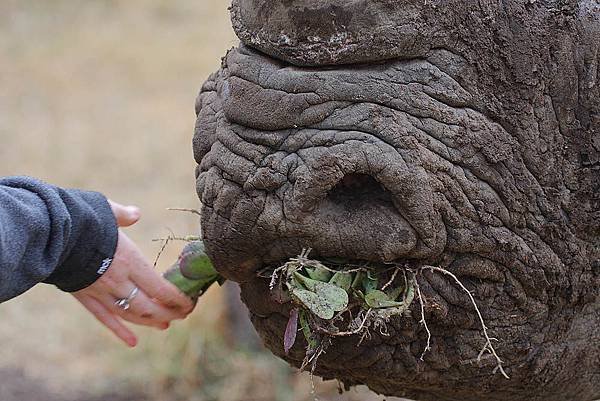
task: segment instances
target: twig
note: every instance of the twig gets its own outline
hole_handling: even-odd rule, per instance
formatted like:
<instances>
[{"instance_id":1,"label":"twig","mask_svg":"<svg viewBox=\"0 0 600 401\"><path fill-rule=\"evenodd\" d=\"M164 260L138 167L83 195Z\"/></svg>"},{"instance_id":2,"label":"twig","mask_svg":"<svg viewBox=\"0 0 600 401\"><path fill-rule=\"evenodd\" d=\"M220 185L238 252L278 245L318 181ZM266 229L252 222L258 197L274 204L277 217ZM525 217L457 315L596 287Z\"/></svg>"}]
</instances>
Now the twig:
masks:
<instances>
[{"instance_id":1,"label":"twig","mask_svg":"<svg viewBox=\"0 0 600 401\"><path fill-rule=\"evenodd\" d=\"M366 272L370 270L368 266L368 262L364 262L364 266L362 266L355 264L333 263L339 266L358 266L351 269L344 270L340 270L329 267L323 263L317 260L308 258L309 253L312 251L312 248L304 248L299 255L295 258L291 258L290 261L297 263L302 267L315 267L318 263L318 266L330 272L335 273L341 272L345 273ZM392 267L379 272L384 273L392 269L398 267Z\"/></svg>"},{"instance_id":2,"label":"twig","mask_svg":"<svg viewBox=\"0 0 600 401\"><path fill-rule=\"evenodd\" d=\"M381 289L381 291L385 291L394 281L399 271L401 270L400 267L395 267L394 273L392 275L390 279Z\"/></svg>"},{"instance_id":3,"label":"twig","mask_svg":"<svg viewBox=\"0 0 600 401\"><path fill-rule=\"evenodd\" d=\"M159 260L167 245L170 239L168 236L167 238L162 240L163 242L161 247L158 253L157 254L153 264L153 268L156 268Z\"/></svg>"},{"instance_id":4,"label":"twig","mask_svg":"<svg viewBox=\"0 0 600 401\"><path fill-rule=\"evenodd\" d=\"M153 239L153 241L162 241L163 243L154 261L153 266L155 268L156 268L161 255L164 251L170 240L172 240L175 236L173 232L170 228L166 228L168 229L170 233L166 238L158 239Z\"/></svg>"},{"instance_id":5,"label":"twig","mask_svg":"<svg viewBox=\"0 0 600 401\"><path fill-rule=\"evenodd\" d=\"M494 338L490 338L487 331L487 326L486 326L480 311L471 293L454 274L444 269L438 267L426 265L421 267L420 269L428 269L434 271L436 271L449 276L454 279L454 280L469 297L475 309L481 324L486 342L486 343L480 352L477 358L479 362L485 351L489 352L496 358L497 365L494 371L499 370L506 379L510 379L504 370L502 366L503 361L498 356L491 342L493 340L497 340Z\"/></svg>"},{"instance_id":6,"label":"twig","mask_svg":"<svg viewBox=\"0 0 600 401\"><path fill-rule=\"evenodd\" d=\"M311 393L313 396L313 400L315 401L319 401L318 395L316 393L316 388L314 380L314 373L316 369L316 365L318 360L320 357L325 351L325 346L323 345L319 347L318 352L315 353L309 362L310 364L311 362L310 378L311 386Z\"/></svg>"},{"instance_id":7,"label":"twig","mask_svg":"<svg viewBox=\"0 0 600 401\"><path fill-rule=\"evenodd\" d=\"M156 268L160 257L166 248L170 241L182 241L189 242L198 241L201 239L199 236L189 235L184 237L180 237L176 236L171 229L167 228L170 233L167 237L163 238L155 238L151 240L154 242L162 241L161 247L153 263L153 267Z\"/></svg>"},{"instance_id":8,"label":"twig","mask_svg":"<svg viewBox=\"0 0 600 401\"><path fill-rule=\"evenodd\" d=\"M341 332L332 332L320 326L317 326L317 329L321 332L330 336L335 337L351 336L359 333L363 331L365 325L370 315L374 308L369 308L366 313L360 325L357 329L349 331Z\"/></svg>"},{"instance_id":9,"label":"twig","mask_svg":"<svg viewBox=\"0 0 600 401\"><path fill-rule=\"evenodd\" d=\"M170 236L163 238L156 238L152 239L153 242L162 241L166 241L164 240L171 241L182 241L189 242L198 241L202 239L198 236L194 235L189 235L182 237L171 235Z\"/></svg>"},{"instance_id":10,"label":"twig","mask_svg":"<svg viewBox=\"0 0 600 401\"><path fill-rule=\"evenodd\" d=\"M272 291L277 283L278 277L279 272L285 269L286 268L286 264L275 269L271 274L271 279L269 285L269 289Z\"/></svg>"},{"instance_id":11,"label":"twig","mask_svg":"<svg viewBox=\"0 0 600 401\"><path fill-rule=\"evenodd\" d=\"M187 212L195 214L199 216L201 216L201 212L196 209L188 208L168 208L165 210L172 211L176 211Z\"/></svg>"},{"instance_id":12,"label":"twig","mask_svg":"<svg viewBox=\"0 0 600 401\"><path fill-rule=\"evenodd\" d=\"M411 271L412 275L413 273L415 287L416 289L418 298L420 303L421 319L419 323L423 325L427 333L427 342L425 347L420 357L420 360L423 361L423 358L426 352L431 350L430 344L431 338L431 333L429 329L425 318L424 311L424 304L425 302L418 283L415 272Z\"/></svg>"},{"instance_id":13,"label":"twig","mask_svg":"<svg viewBox=\"0 0 600 401\"><path fill-rule=\"evenodd\" d=\"M370 339L371 337L369 330L364 330L362 334L360 339L356 346L357 348L361 346L365 339Z\"/></svg>"}]
</instances>

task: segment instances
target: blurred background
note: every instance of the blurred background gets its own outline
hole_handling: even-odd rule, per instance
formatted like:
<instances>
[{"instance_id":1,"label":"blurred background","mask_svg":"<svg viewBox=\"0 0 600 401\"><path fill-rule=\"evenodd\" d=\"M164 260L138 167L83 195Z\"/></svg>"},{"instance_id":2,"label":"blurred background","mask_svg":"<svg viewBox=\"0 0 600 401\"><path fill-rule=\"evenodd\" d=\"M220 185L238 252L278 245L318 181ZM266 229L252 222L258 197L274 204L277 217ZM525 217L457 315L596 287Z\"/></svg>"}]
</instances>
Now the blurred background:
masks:
<instances>
[{"instance_id":1,"label":"blurred background","mask_svg":"<svg viewBox=\"0 0 600 401\"><path fill-rule=\"evenodd\" d=\"M199 208L194 185L194 162L191 149L195 96L205 78L220 66L220 59L237 41L230 25L226 0L0 0L0 175L32 175L58 185L97 190L119 202L141 206L143 219L127 232L153 260L161 245L151 240L173 233L181 236L198 232L198 219L195 215L166 211L168 207ZM239 332L249 330L239 318L232 325L223 288L213 288L203 297L191 317L164 332L135 328L142 341L133 351L120 344L69 295L42 284L25 295L0 305L0 401L259 401L315 400L308 375L293 370ZM319 400L384 400L362 387L338 396L337 383L314 380ZM176 258L182 244L172 243L162 255L158 265L163 270Z\"/></svg>"}]
</instances>

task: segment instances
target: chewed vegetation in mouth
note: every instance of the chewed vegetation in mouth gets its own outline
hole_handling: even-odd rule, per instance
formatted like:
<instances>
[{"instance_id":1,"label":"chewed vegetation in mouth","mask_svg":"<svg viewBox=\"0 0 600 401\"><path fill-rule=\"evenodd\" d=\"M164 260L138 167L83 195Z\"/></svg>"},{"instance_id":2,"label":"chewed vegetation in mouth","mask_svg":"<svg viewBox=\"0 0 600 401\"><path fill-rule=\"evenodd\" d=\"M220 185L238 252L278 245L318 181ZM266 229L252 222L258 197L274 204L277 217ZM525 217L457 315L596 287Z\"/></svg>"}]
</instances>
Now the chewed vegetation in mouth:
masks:
<instances>
[{"instance_id":1,"label":"chewed vegetation in mouth","mask_svg":"<svg viewBox=\"0 0 600 401\"><path fill-rule=\"evenodd\" d=\"M258 273L259 277L270 280L269 291L276 302L289 305L289 318L283 337L283 348L286 355L294 345L300 331L308 344L301 369L315 370L319 357L333 344L336 337L357 337L357 346L376 333L382 336L389 336L387 325L393 317L411 316L410 307L416 301L420 312L419 324L423 325L428 339L420 357L430 350L431 333L425 320L424 307L427 301L421 292L418 280L425 269L448 277L465 292L473 305L480 321L485 343L479 354L478 360L488 353L495 357L497 363L494 372L498 371L507 378L500 359L491 343L497 339L489 337L486 325L472 294L452 272L439 267L424 265L416 265L407 262L387 263L357 262L335 258L309 259L310 249L304 249L301 253L280 265L266 267Z\"/></svg>"}]
</instances>

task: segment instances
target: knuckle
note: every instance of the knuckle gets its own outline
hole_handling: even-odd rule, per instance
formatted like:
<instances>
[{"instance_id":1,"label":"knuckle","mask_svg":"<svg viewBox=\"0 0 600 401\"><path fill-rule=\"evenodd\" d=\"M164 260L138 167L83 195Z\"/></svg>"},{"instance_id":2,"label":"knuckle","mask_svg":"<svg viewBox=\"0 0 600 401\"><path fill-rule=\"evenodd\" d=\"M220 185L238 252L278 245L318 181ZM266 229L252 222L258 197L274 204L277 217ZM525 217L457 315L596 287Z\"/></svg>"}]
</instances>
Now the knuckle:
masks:
<instances>
[{"instance_id":1,"label":"knuckle","mask_svg":"<svg viewBox=\"0 0 600 401\"><path fill-rule=\"evenodd\" d=\"M173 298L173 293L172 289L168 283L161 283L159 286L160 293L164 299L169 299Z\"/></svg>"},{"instance_id":2,"label":"knuckle","mask_svg":"<svg viewBox=\"0 0 600 401\"><path fill-rule=\"evenodd\" d=\"M166 296L167 288L163 283L158 283L152 288L151 292L151 296L162 299Z\"/></svg>"},{"instance_id":3,"label":"knuckle","mask_svg":"<svg viewBox=\"0 0 600 401\"><path fill-rule=\"evenodd\" d=\"M128 281L127 277L126 277L119 273L111 273L110 270L98 279L98 283L106 288L113 289L117 288L121 286Z\"/></svg>"},{"instance_id":4,"label":"knuckle","mask_svg":"<svg viewBox=\"0 0 600 401\"><path fill-rule=\"evenodd\" d=\"M111 275L107 273L106 273L98 279L92 286L99 287L109 288L113 288L115 286L115 282Z\"/></svg>"},{"instance_id":5,"label":"knuckle","mask_svg":"<svg viewBox=\"0 0 600 401\"><path fill-rule=\"evenodd\" d=\"M169 287L165 286L164 286L162 291L160 295L160 300L165 304L169 306L173 306L177 307L179 303L178 301L177 294L173 294Z\"/></svg>"},{"instance_id":6,"label":"knuckle","mask_svg":"<svg viewBox=\"0 0 600 401\"><path fill-rule=\"evenodd\" d=\"M137 315L145 319L152 319L154 315L154 312L151 307L144 302L145 303L141 303L135 307L135 311Z\"/></svg>"},{"instance_id":7,"label":"knuckle","mask_svg":"<svg viewBox=\"0 0 600 401\"><path fill-rule=\"evenodd\" d=\"M176 312L182 309L181 306L182 305L174 300L167 300L169 301L165 301L165 304L168 309Z\"/></svg>"}]
</instances>

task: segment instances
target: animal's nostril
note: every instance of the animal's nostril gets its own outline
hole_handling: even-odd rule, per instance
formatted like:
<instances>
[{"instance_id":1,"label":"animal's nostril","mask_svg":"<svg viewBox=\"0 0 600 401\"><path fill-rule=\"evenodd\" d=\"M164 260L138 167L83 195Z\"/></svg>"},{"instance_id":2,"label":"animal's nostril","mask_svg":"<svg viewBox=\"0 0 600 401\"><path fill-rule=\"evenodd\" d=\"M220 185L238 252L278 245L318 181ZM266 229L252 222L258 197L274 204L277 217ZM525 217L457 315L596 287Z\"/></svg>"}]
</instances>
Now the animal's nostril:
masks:
<instances>
[{"instance_id":1,"label":"animal's nostril","mask_svg":"<svg viewBox=\"0 0 600 401\"><path fill-rule=\"evenodd\" d=\"M329 191L328 198L331 202L351 208L367 204L382 203L386 203L393 204L391 195L382 185L369 175L353 173L345 175L341 181L333 188Z\"/></svg>"}]
</instances>

